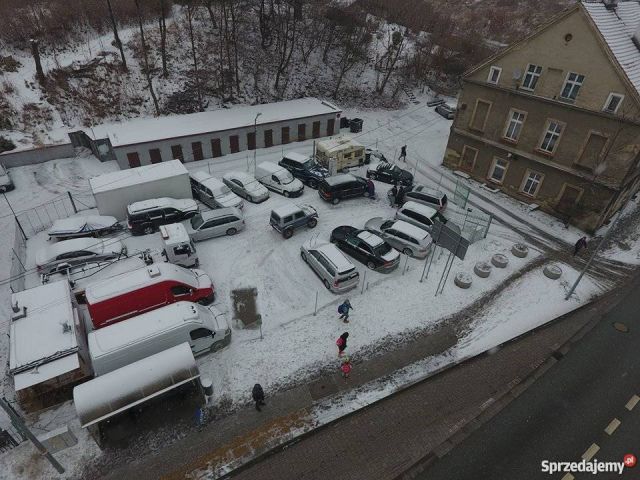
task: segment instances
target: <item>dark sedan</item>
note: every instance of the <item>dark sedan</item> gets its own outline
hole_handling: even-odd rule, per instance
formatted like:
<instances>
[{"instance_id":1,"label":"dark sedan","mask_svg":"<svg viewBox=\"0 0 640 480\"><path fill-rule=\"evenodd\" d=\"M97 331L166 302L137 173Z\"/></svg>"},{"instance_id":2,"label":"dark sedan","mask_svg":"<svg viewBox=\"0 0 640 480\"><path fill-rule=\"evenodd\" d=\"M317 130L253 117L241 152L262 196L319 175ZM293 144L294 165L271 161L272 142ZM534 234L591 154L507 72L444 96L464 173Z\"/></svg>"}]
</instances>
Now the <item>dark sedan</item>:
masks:
<instances>
[{"instance_id":1,"label":"dark sedan","mask_svg":"<svg viewBox=\"0 0 640 480\"><path fill-rule=\"evenodd\" d=\"M400 168L396 165L385 162L379 162L368 167L366 175L369 178L391 184L395 184L398 183L402 185L409 186L413 184L413 175L409 172Z\"/></svg>"},{"instance_id":2,"label":"dark sedan","mask_svg":"<svg viewBox=\"0 0 640 480\"><path fill-rule=\"evenodd\" d=\"M333 230L330 237L330 241L347 254L366 265L369 269L385 272L389 272L398 266L401 255L386 242L376 235L368 231L349 226L339 226Z\"/></svg>"}]
</instances>

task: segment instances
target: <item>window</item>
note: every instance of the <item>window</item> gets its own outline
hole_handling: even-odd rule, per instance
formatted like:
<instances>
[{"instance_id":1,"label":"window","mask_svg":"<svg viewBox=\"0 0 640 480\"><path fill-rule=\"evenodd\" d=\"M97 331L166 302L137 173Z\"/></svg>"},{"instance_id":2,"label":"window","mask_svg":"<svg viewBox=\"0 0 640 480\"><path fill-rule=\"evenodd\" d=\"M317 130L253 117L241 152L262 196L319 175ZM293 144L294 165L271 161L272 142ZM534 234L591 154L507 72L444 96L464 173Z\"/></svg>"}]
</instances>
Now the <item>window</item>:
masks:
<instances>
[{"instance_id":1,"label":"window","mask_svg":"<svg viewBox=\"0 0 640 480\"><path fill-rule=\"evenodd\" d=\"M553 153L557 145L563 129L563 125L559 122L554 120L548 120L547 125L546 131L543 137L539 148L544 152L549 153Z\"/></svg>"},{"instance_id":2,"label":"window","mask_svg":"<svg viewBox=\"0 0 640 480\"><path fill-rule=\"evenodd\" d=\"M182 162L184 162L184 159L181 145L173 145L172 147L171 145L172 158L180 160Z\"/></svg>"},{"instance_id":3,"label":"window","mask_svg":"<svg viewBox=\"0 0 640 480\"><path fill-rule=\"evenodd\" d=\"M501 67L491 66L489 74L488 79L487 78L488 83L497 84L499 83L499 81L502 69L500 68Z\"/></svg>"},{"instance_id":4,"label":"window","mask_svg":"<svg viewBox=\"0 0 640 480\"><path fill-rule=\"evenodd\" d=\"M583 75L577 73L571 72L568 75L560 95L562 99L574 101L576 98L585 78Z\"/></svg>"},{"instance_id":5,"label":"window","mask_svg":"<svg viewBox=\"0 0 640 480\"><path fill-rule=\"evenodd\" d=\"M540 173L534 171L528 170L521 188L522 193L533 197L537 195L539 189L542 182L544 176Z\"/></svg>"},{"instance_id":6,"label":"window","mask_svg":"<svg viewBox=\"0 0 640 480\"><path fill-rule=\"evenodd\" d=\"M150 149L149 152L151 163L154 164L161 163L162 161L161 153L159 149Z\"/></svg>"},{"instance_id":7,"label":"window","mask_svg":"<svg viewBox=\"0 0 640 480\"><path fill-rule=\"evenodd\" d=\"M537 65L529 64L522 83L522 89L533 91L534 90L541 75L542 71L542 67Z\"/></svg>"},{"instance_id":8,"label":"window","mask_svg":"<svg viewBox=\"0 0 640 480\"><path fill-rule=\"evenodd\" d=\"M175 296L186 295L191 294L191 289L185 285L175 285L170 288L171 293Z\"/></svg>"},{"instance_id":9,"label":"window","mask_svg":"<svg viewBox=\"0 0 640 480\"><path fill-rule=\"evenodd\" d=\"M130 167L133 168L138 167L141 165L139 157L139 155L136 151L131 153L127 153L127 159Z\"/></svg>"},{"instance_id":10,"label":"window","mask_svg":"<svg viewBox=\"0 0 640 480\"><path fill-rule=\"evenodd\" d=\"M195 340L203 338L212 337L213 337L213 333L211 330L204 328L200 328L193 330L190 332L190 336L191 340Z\"/></svg>"},{"instance_id":11,"label":"window","mask_svg":"<svg viewBox=\"0 0 640 480\"><path fill-rule=\"evenodd\" d=\"M489 171L488 179L496 183L501 184L503 183L509 164L507 160L495 157Z\"/></svg>"},{"instance_id":12,"label":"window","mask_svg":"<svg viewBox=\"0 0 640 480\"><path fill-rule=\"evenodd\" d=\"M296 212L294 215L294 219L298 220L301 219L305 217L305 213L303 212Z\"/></svg>"},{"instance_id":13,"label":"window","mask_svg":"<svg viewBox=\"0 0 640 480\"><path fill-rule=\"evenodd\" d=\"M511 141L516 142L518 141L524 122L526 118L526 113L524 112L512 109L510 112L508 120L504 134L504 138Z\"/></svg>"},{"instance_id":14,"label":"window","mask_svg":"<svg viewBox=\"0 0 640 480\"><path fill-rule=\"evenodd\" d=\"M483 132L484 130L491 107L492 103L481 99L477 99L470 123L469 128Z\"/></svg>"},{"instance_id":15,"label":"window","mask_svg":"<svg viewBox=\"0 0 640 480\"><path fill-rule=\"evenodd\" d=\"M624 98L622 94L610 93L604 106L603 111L610 113L616 113L622 102Z\"/></svg>"}]
</instances>

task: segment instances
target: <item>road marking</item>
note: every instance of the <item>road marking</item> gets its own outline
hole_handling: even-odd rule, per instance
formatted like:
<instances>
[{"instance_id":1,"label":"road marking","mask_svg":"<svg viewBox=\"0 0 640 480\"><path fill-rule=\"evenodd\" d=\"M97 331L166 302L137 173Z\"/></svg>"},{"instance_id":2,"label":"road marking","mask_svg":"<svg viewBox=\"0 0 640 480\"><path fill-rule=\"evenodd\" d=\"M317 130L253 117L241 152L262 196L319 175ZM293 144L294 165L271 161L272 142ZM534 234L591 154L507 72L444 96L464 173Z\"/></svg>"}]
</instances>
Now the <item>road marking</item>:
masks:
<instances>
[{"instance_id":1,"label":"road marking","mask_svg":"<svg viewBox=\"0 0 640 480\"><path fill-rule=\"evenodd\" d=\"M585 460L586 461L590 461L599 450L600 448L597 444L593 443L585 452L582 456L581 458Z\"/></svg>"},{"instance_id":2,"label":"road marking","mask_svg":"<svg viewBox=\"0 0 640 480\"><path fill-rule=\"evenodd\" d=\"M574 480L575 478L572 474L568 473L564 475L561 480Z\"/></svg>"},{"instance_id":3,"label":"road marking","mask_svg":"<svg viewBox=\"0 0 640 480\"><path fill-rule=\"evenodd\" d=\"M626 409L630 411L640 402L640 397L637 396L639 395L633 395L626 405Z\"/></svg>"},{"instance_id":4,"label":"road marking","mask_svg":"<svg viewBox=\"0 0 640 480\"><path fill-rule=\"evenodd\" d=\"M619 426L622 423L616 418L614 418L605 429L605 431L608 435L612 435Z\"/></svg>"}]
</instances>

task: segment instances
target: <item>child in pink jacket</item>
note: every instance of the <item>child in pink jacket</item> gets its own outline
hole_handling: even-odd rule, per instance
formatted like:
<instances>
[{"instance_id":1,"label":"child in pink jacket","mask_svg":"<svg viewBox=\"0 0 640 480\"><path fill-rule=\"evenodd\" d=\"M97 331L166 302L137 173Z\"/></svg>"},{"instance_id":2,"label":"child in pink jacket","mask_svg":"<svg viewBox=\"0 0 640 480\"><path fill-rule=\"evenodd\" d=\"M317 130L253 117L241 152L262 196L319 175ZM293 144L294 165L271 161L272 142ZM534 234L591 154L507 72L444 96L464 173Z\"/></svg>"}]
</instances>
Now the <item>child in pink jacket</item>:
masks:
<instances>
[{"instance_id":1,"label":"child in pink jacket","mask_svg":"<svg viewBox=\"0 0 640 480\"><path fill-rule=\"evenodd\" d=\"M348 378L351 371L352 367L350 360L348 356L344 356L342 359L342 363L340 368L342 372L343 378L347 379Z\"/></svg>"}]
</instances>

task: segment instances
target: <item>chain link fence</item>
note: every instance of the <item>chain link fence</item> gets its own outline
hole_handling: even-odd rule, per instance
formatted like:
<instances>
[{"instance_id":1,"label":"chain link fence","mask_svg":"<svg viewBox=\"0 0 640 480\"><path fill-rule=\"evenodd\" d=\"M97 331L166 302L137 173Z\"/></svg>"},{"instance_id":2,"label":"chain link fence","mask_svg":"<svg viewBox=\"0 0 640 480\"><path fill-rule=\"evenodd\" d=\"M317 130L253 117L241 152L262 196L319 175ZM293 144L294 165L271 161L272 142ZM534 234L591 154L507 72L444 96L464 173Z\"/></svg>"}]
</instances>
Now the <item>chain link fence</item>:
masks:
<instances>
[{"instance_id":1,"label":"chain link fence","mask_svg":"<svg viewBox=\"0 0 640 480\"><path fill-rule=\"evenodd\" d=\"M14 226L14 239L12 248L10 277L10 288L13 293L21 291L25 289L26 255L26 239L23 235L22 231L17 223Z\"/></svg>"}]
</instances>

